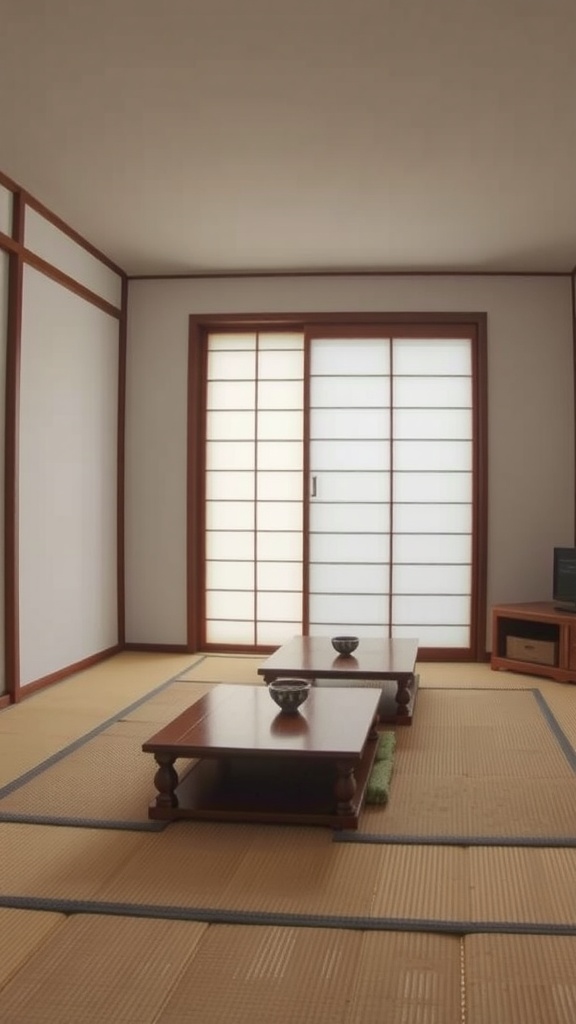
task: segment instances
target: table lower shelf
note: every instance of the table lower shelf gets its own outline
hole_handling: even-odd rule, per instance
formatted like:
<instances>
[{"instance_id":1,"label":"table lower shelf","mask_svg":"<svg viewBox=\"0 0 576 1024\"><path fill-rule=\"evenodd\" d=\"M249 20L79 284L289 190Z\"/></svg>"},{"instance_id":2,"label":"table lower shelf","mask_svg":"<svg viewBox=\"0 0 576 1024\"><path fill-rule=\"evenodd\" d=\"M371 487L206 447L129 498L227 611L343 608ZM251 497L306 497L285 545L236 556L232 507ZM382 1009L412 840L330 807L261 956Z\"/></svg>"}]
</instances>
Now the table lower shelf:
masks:
<instances>
[{"instance_id":1,"label":"table lower shelf","mask_svg":"<svg viewBox=\"0 0 576 1024\"><path fill-rule=\"evenodd\" d=\"M321 759L317 757L260 757L245 755L228 758L202 758L193 765L174 790L178 806L158 806L155 801L149 808L149 819L171 821L186 819L238 822L256 822L318 825L346 829L356 829L378 744L377 739L368 739L361 759L355 766L356 790L346 811L339 813L336 808L335 786L337 774L336 759Z\"/></svg>"}]
</instances>

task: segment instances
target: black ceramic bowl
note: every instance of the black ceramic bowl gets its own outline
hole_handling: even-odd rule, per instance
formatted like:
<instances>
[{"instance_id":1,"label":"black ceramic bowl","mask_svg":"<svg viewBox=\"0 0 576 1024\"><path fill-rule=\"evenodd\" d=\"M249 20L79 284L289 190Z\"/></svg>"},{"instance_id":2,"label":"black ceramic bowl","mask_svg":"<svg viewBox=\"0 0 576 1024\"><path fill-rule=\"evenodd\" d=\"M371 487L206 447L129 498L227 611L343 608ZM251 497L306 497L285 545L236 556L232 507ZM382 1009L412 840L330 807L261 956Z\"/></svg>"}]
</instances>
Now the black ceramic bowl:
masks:
<instances>
[{"instance_id":1,"label":"black ceramic bowl","mask_svg":"<svg viewBox=\"0 0 576 1024\"><path fill-rule=\"evenodd\" d=\"M335 636L331 641L334 648L338 653L340 655L350 655L358 646L359 642L359 638L354 636Z\"/></svg>"},{"instance_id":2,"label":"black ceramic bowl","mask_svg":"<svg viewBox=\"0 0 576 1024\"><path fill-rule=\"evenodd\" d=\"M270 694L272 698L280 708L282 712L291 713L297 712L299 708L307 698L309 694L311 684L308 680L283 678L279 678L271 682L268 687Z\"/></svg>"}]
</instances>

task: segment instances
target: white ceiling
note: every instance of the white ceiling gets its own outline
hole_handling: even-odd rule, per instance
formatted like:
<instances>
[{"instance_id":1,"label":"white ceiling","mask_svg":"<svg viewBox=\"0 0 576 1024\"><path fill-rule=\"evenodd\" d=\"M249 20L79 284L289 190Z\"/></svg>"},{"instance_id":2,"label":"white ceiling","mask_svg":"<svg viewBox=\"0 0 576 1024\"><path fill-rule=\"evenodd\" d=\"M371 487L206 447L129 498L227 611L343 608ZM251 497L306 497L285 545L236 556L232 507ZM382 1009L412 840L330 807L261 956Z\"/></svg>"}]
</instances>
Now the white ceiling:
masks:
<instances>
[{"instance_id":1,"label":"white ceiling","mask_svg":"<svg viewBox=\"0 0 576 1024\"><path fill-rule=\"evenodd\" d=\"M375 270L571 271L576 263L576 3L572 0L285 0L0 0L0 168L131 274L274 271Z\"/></svg>"}]
</instances>

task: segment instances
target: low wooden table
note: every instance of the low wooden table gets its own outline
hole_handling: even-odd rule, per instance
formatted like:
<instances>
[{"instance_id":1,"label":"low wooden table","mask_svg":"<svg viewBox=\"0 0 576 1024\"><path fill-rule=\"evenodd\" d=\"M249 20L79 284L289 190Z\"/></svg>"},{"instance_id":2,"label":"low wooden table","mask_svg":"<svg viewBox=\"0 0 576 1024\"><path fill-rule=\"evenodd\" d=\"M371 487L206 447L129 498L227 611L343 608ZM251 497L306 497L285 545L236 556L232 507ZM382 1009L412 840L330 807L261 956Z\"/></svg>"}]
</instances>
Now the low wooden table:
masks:
<instances>
[{"instance_id":1,"label":"low wooden table","mask_svg":"<svg viewBox=\"0 0 576 1024\"><path fill-rule=\"evenodd\" d=\"M379 739L376 731L379 691L372 689L313 689L297 714L282 714L264 686L220 684L144 743L142 749L153 754L157 765L154 782L159 795L149 809L149 818L163 820L189 818L228 821L256 821L323 825L351 829L356 829ZM199 758L180 780L174 762L179 758Z\"/></svg>"},{"instance_id":2,"label":"low wooden table","mask_svg":"<svg viewBox=\"0 0 576 1024\"><path fill-rule=\"evenodd\" d=\"M418 651L418 639L361 638L355 652L349 656L337 655L328 636L296 636L276 651L258 670L267 684L278 677L298 677L313 680L329 680L335 685L358 685L380 683L382 695L379 710L380 721L385 724L399 725L412 723L418 685L415 667Z\"/></svg>"}]
</instances>

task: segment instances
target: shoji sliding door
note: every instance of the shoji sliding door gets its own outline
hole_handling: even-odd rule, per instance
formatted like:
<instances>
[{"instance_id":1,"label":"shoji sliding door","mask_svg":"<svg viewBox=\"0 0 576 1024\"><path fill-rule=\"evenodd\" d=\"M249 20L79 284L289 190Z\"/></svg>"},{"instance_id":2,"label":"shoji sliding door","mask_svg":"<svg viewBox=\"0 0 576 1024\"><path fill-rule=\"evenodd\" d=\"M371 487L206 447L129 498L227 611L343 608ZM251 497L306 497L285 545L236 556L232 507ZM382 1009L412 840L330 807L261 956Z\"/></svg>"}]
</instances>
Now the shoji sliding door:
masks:
<instances>
[{"instance_id":1,"label":"shoji sliding door","mask_svg":"<svg viewBox=\"0 0 576 1024\"><path fill-rule=\"evenodd\" d=\"M204 354L197 365L203 380L203 440L198 461L198 515L204 542L198 565L199 642L208 649L275 647L299 633L332 635L338 632L418 638L421 649L468 656L478 647L478 558L484 470L480 463L482 402L478 400L478 355L473 331L427 327L420 336L407 325L388 331L374 325L354 330L302 325L301 329L206 331L198 345Z\"/></svg>"},{"instance_id":2,"label":"shoji sliding door","mask_svg":"<svg viewBox=\"0 0 576 1024\"><path fill-rule=\"evenodd\" d=\"M245 332L209 335L207 352L205 478L205 564L206 644L243 646L276 645L302 630L303 491L303 335L285 332Z\"/></svg>"},{"instance_id":3,"label":"shoji sliding door","mask_svg":"<svg viewBox=\"0 0 576 1024\"><path fill-rule=\"evenodd\" d=\"M315 337L311 339L310 374L310 502L309 627L311 633L406 636L417 636L422 647L470 647L473 483L472 468L472 364L470 339L370 337Z\"/></svg>"},{"instance_id":4,"label":"shoji sliding door","mask_svg":"<svg viewBox=\"0 0 576 1024\"><path fill-rule=\"evenodd\" d=\"M309 618L311 633L374 635L387 633L389 614L391 552L391 405L390 340L383 338L320 338L311 340L310 369L310 401Z\"/></svg>"}]
</instances>

